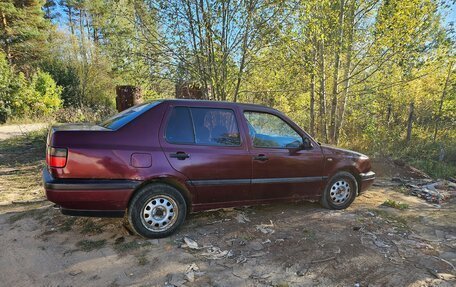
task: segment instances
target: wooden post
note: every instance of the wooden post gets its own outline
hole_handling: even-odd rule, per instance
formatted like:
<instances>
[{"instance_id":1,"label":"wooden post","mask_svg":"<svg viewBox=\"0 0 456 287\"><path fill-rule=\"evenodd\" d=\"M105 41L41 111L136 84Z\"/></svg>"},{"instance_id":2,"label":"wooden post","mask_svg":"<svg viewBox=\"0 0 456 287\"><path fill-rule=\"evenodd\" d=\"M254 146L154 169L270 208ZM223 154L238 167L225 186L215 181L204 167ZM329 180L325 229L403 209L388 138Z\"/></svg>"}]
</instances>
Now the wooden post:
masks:
<instances>
[{"instance_id":1,"label":"wooden post","mask_svg":"<svg viewBox=\"0 0 456 287\"><path fill-rule=\"evenodd\" d=\"M141 103L142 99L141 88L136 86L126 85L122 85L124 86L116 86L116 108L118 112L120 112L133 106Z\"/></svg>"},{"instance_id":2,"label":"wooden post","mask_svg":"<svg viewBox=\"0 0 456 287\"><path fill-rule=\"evenodd\" d=\"M201 86L195 83L185 82L183 83L179 83L175 85L176 97L176 98L181 99L203 99L205 98L203 90Z\"/></svg>"}]
</instances>

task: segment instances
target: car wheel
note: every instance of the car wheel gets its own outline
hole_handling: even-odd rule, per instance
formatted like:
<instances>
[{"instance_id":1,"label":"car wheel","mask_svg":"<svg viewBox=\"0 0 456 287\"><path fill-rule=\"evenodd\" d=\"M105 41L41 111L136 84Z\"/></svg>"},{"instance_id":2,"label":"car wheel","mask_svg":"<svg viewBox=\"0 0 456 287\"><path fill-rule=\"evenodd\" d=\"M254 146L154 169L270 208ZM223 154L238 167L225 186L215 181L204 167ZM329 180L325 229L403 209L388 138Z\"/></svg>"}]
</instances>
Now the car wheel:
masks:
<instances>
[{"instance_id":1,"label":"car wheel","mask_svg":"<svg viewBox=\"0 0 456 287\"><path fill-rule=\"evenodd\" d=\"M321 203L325 208L338 210L347 208L354 200L358 192L358 185L356 180L354 176L347 172L339 172L330 179L325 189L321 199Z\"/></svg>"},{"instance_id":2,"label":"car wheel","mask_svg":"<svg viewBox=\"0 0 456 287\"><path fill-rule=\"evenodd\" d=\"M187 206L184 198L180 192L175 188L165 184L158 183L156 184L150 184L143 187L136 192L131 201L128 210L128 220L134 231L139 235L148 238L162 238L170 235L175 232L184 221L187 213Z\"/></svg>"}]
</instances>

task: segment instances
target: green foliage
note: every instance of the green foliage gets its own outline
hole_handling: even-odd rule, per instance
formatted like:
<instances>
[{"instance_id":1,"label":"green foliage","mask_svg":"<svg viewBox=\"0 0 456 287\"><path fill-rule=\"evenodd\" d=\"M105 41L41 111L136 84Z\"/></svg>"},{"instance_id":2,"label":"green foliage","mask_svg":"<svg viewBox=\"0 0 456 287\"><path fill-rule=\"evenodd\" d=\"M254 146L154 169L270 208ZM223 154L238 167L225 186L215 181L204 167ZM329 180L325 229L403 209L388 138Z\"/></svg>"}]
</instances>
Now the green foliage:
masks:
<instances>
[{"instance_id":1,"label":"green foliage","mask_svg":"<svg viewBox=\"0 0 456 287\"><path fill-rule=\"evenodd\" d=\"M60 95L63 89L59 86L57 86L55 82L49 74L45 72L39 71L31 77L32 79L30 84L24 92L27 96L27 101L26 103L29 109L28 113L34 116L43 116L49 115L56 110L61 107L61 102Z\"/></svg>"},{"instance_id":2,"label":"green foliage","mask_svg":"<svg viewBox=\"0 0 456 287\"><path fill-rule=\"evenodd\" d=\"M281 110L320 141L361 150L371 155L389 155L415 164L435 176L451 176L456 166L456 104L455 39L451 27L442 18L448 9L445 3L436 0L278 1L229 2L217 0L198 2L186 0L166 1L118 0L70 1L47 1L42 11L44 1L24 1L8 0L0 3L0 92L0 122L12 117L31 117L48 115L63 107L56 115L58 122L96 121L113 112L116 85L136 85L142 88L144 99L171 98L180 85L191 84L200 87L206 99L230 100L262 104ZM57 30L50 22L63 23ZM414 108L412 115L409 109L412 103Z\"/></svg>"},{"instance_id":3,"label":"green foliage","mask_svg":"<svg viewBox=\"0 0 456 287\"><path fill-rule=\"evenodd\" d=\"M409 205L405 203L397 202L395 200L387 199L382 205L390 207L397 209L404 210L409 208Z\"/></svg>"},{"instance_id":4,"label":"green foliage","mask_svg":"<svg viewBox=\"0 0 456 287\"><path fill-rule=\"evenodd\" d=\"M83 106L81 107L70 107L59 109L55 114L55 121L62 123L72 123L85 122L96 123L101 121L116 113L116 111L110 106L99 106L91 107Z\"/></svg>"},{"instance_id":5,"label":"green foliage","mask_svg":"<svg viewBox=\"0 0 456 287\"><path fill-rule=\"evenodd\" d=\"M5 53L9 62L15 69L23 72L29 75L34 69L40 60L49 53L49 44L48 40L49 32L54 28L49 20L44 18L44 13L42 8L45 1L41 0L30 1L14 0L6 0L0 2L0 23L0 47Z\"/></svg>"},{"instance_id":6,"label":"green foliage","mask_svg":"<svg viewBox=\"0 0 456 287\"><path fill-rule=\"evenodd\" d=\"M15 93L16 88L14 84L13 77L11 70L8 64L4 54L0 50L0 123L4 123L11 114L11 109L9 105L7 107L8 101L8 96L13 93Z\"/></svg>"},{"instance_id":7,"label":"green foliage","mask_svg":"<svg viewBox=\"0 0 456 287\"><path fill-rule=\"evenodd\" d=\"M3 123L9 117L30 117L47 116L58 109L61 105L60 95L62 88L56 84L49 74L39 70L33 74L30 80L26 79L25 75L21 72L17 74L13 73L5 58L4 54L0 52L0 69L1 73L0 80L0 117Z\"/></svg>"}]
</instances>

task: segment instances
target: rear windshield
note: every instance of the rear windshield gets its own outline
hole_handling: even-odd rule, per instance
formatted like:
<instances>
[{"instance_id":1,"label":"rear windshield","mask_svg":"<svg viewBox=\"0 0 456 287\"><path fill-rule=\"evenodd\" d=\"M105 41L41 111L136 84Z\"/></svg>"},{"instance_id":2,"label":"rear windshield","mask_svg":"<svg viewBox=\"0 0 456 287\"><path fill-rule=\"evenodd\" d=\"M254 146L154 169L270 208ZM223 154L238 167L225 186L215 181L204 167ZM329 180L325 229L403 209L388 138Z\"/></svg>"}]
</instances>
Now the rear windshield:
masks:
<instances>
[{"instance_id":1,"label":"rear windshield","mask_svg":"<svg viewBox=\"0 0 456 287\"><path fill-rule=\"evenodd\" d=\"M106 120L99 124L101 126L112 130L116 130L120 128L128 123L140 115L161 103L161 101L156 101L152 102L148 102L134 106L130 108L125 110L118 114Z\"/></svg>"}]
</instances>

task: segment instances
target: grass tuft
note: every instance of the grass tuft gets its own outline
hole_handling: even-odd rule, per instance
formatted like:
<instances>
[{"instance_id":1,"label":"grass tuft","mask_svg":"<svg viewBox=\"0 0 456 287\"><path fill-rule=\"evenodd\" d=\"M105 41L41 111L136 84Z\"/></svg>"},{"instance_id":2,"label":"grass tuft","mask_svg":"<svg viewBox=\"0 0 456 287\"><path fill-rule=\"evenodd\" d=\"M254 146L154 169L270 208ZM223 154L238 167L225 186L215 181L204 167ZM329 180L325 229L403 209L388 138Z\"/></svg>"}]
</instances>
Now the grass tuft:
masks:
<instances>
[{"instance_id":1,"label":"grass tuft","mask_svg":"<svg viewBox=\"0 0 456 287\"><path fill-rule=\"evenodd\" d=\"M148 264L149 262L149 261L145 255L146 254L142 253L141 254L137 256L138 264L140 266L144 266Z\"/></svg>"},{"instance_id":2,"label":"grass tuft","mask_svg":"<svg viewBox=\"0 0 456 287\"><path fill-rule=\"evenodd\" d=\"M76 243L76 245L81 251L88 252L99 249L103 248L106 244L106 240L102 239L104 240L82 240Z\"/></svg>"},{"instance_id":3,"label":"grass tuft","mask_svg":"<svg viewBox=\"0 0 456 287\"><path fill-rule=\"evenodd\" d=\"M93 220L94 219L88 218L84 220L82 227L81 233L86 234L99 234L103 232L102 226L94 222Z\"/></svg>"},{"instance_id":4,"label":"grass tuft","mask_svg":"<svg viewBox=\"0 0 456 287\"><path fill-rule=\"evenodd\" d=\"M114 250L120 254L122 254L131 251L139 249L139 248L151 245L151 243L147 242L129 241L131 242L121 242L114 245Z\"/></svg>"},{"instance_id":5,"label":"grass tuft","mask_svg":"<svg viewBox=\"0 0 456 287\"><path fill-rule=\"evenodd\" d=\"M404 210L409 208L409 205L405 203L397 202L394 200L388 199L381 205L386 206L401 210Z\"/></svg>"}]
</instances>

